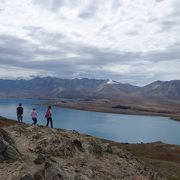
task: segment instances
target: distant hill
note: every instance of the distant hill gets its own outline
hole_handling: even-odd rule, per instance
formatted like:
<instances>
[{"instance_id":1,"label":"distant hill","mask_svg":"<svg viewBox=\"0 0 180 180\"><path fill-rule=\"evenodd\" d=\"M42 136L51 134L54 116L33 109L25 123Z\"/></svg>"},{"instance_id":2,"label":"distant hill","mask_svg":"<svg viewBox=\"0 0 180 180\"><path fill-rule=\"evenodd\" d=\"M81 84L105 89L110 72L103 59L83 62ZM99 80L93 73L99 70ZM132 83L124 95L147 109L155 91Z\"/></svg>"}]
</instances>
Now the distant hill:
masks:
<instances>
[{"instance_id":1,"label":"distant hill","mask_svg":"<svg viewBox=\"0 0 180 180\"><path fill-rule=\"evenodd\" d=\"M143 87L134 86L129 84L124 84L111 80L101 80L84 78L82 79L63 79L52 77L45 77L43 78L37 77L30 80L4 80L0 79L0 96L2 97L6 96L11 97L44 97L55 98L59 97L64 98L111 98L131 98L135 97L142 98L147 98L151 97L156 98L163 98L180 99L180 80L166 81L165 82L161 81L157 81Z\"/></svg>"},{"instance_id":2,"label":"distant hill","mask_svg":"<svg viewBox=\"0 0 180 180\"><path fill-rule=\"evenodd\" d=\"M175 98L180 98L180 80L174 80L170 81L157 81L143 87L142 92L141 90L141 95L145 96L162 97L168 98L172 98L177 99Z\"/></svg>"}]
</instances>

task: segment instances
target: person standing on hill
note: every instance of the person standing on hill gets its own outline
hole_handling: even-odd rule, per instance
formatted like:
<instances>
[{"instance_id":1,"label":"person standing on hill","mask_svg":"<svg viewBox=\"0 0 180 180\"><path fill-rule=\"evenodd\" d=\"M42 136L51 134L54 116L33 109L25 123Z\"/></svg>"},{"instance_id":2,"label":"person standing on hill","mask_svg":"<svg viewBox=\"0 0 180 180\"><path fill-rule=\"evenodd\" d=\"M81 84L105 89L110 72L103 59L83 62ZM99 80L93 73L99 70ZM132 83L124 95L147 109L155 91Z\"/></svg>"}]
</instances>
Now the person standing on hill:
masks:
<instances>
[{"instance_id":1,"label":"person standing on hill","mask_svg":"<svg viewBox=\"0 0 180 180\"><path fill-rule=\"evenodd\" d=\"M52 115L52 113L51 106L48 106L48 108L46 112L45 116L47 120L47 122L46 126L48 127L50 121L51 125L51 128L53 128Z\"/></svg>"},{"instance_id":2,"label":"person standing on hill","mask_svg":"<svg viewBox=\"0 0 180 180\"><path fill-rule=\"evenodd\" d=\"M32 125L36 125L37 123L37 112L35 108L33 108L31 114L32 119L33 121Z\"/></svg>"},{"instance_id":3,"label":"person standing on hill","mask_svg":"<svg viewBox=\"0 0 180 180\"><path fill-rule=\"evenodd\" d=\"M18 122L23 122L23 109L22 104L18 104L20 105L17 107L17 116Z\"/></svg>"}]
</instances>

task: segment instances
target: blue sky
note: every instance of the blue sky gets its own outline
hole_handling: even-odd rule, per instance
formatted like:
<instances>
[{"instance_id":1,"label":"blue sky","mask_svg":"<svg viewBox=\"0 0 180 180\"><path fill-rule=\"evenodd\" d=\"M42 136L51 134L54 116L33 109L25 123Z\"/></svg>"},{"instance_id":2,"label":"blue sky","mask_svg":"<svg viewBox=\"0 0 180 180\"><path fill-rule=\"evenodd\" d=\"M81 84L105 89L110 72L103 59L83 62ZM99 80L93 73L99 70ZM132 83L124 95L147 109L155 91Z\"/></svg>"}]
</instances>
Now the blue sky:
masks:
<instances>
[{"instance_id":1,"label":"blue sky","mask_svg":"<svg viewBox=\"0 0 180 180\"><path fill-rule=\"evenodd\" d=\"M33 76L54 76L62 78L83 78L112 79L124 83L130 83L136 85L144 85L157 80L164 80L180 79L180 0L113 0L67 0L0 0L0 78L8 78L12 79L21 78L29 78Z\"/></svg>"}]
</instances>

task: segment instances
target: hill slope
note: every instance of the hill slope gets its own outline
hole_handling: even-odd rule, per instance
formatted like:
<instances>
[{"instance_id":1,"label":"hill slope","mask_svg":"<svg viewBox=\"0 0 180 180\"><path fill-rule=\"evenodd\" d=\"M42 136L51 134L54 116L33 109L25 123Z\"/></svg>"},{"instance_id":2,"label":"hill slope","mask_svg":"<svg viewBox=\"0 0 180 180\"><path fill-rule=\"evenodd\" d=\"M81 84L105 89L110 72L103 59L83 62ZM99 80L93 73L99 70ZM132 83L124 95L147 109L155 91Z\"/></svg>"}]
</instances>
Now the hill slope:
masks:
<instances>
[{"instance_id":1,"label":"hill slope","mask_svg":"<svg viewBox=\"0 0 180 180\"><path fill-rule=\"evenodd\" d=\"M103 142L99 139L85 135L82 135L75 131L70 131L43 127L20 125L10 126L0 130L0 155L1 159L0 168L0 174L1 180L11 179L12 180L16 180L18 179L23 180L27 179L34 180L40 179L49 180L57 179L55 180L87 179L85 180L94 179L92 180L101 179L105 180L122 179L128 180L133 179L142 179L146 180L151 179L164 179L150 167L143 162L134 157L133 155L124 150L108 144Z\"/></svg>"},{"instance_id":2,"label":"hill slope","mask_svg":"<svg viewBox=\"0 0 180 180\"><path fill-rule=\"evenodd\" d=\"M68 162L78 157L81 164L81 168L89 167L89 172L95 172L98 173L98 171L105 172L96 164L96 160L105 162L104 166L110 167L109 160L107 159L113 159L117 157L121 159L121 163L126 162L130 163L130 167L135 166L132 168L138 168L140 164L145 168L138 176L137 174L141 168L132 176L124 177L123 179L147 180L150 175L142 175L144 171L156 173L155 174L154 178L161 179L178 179L180 176L180 146L164 144L160 142L141 144L124 144L96 138L91 136L79 134L75 131L70 131L59 129L50 129L43 127L31 127L23 124L19 124L15 121L0 117L0 125L5 128L0 128L0 174L1 180L9 179L10 180L25 180L30 179L41 180L45 179L45 173L46 167L50 162L57 171L57 166L64 169L66 170L70 168L68 172L69 176L73 174L74 177L83 177L83 179L103 179L98 176L91 178L91 176L85 177L83 173L80 176L80 171L78 171L78 163L71 162L73 167L69 167ZM75 152L73 156L68 155L69 150L69 142L74 147L75 145ZM52 143L53 145L50 153L42 153L42 150L47 151L46 146L50 147ZM161 173L165 178L161 178L148 164L149 164ZM92 171L91 170L88 164L89 158L94 162ZM62 170L58 179L67 179ZM129 168L126 169L126 164L122 164L122 168L124 168L122 172L128 173ZM66 164L68 167L64 167L64 162L67 160ZM118 164L118 159L112 163ZM109 174L118 173L109 171ZM69 139L67 146L65 141ZM62 156L62 152L65 152L65 156ZM88 155L88 159L83 159L87 155ZM87 147L93 147L94 150L90 149ZM79 150L79 157L76 155ZM53 155L55 150L57 154ZM131 164L134 160L135 158L135 163ZM121 168L117 171L120 173ZM53 137L55 141L51 141ZM138 166L136 166L136 162L138 162ZM53 161L55 164L52 164L52 159ZM145 164L141 161L147 162ZM134 154L138 159L133 156ZM60 143L59 140L63 140ZM48 144L44 143L48 141ZM132 152L132 155L128 152ZM142 161L138 160L142 158ZM58 166L55 162L58 162ZM113 168L117 165L113 165ZM107 180L108 178L102 178ZM71 148L73 153L73 149ZM56 176L57 180L58 176Z\"/></svg>"}]
</instances>

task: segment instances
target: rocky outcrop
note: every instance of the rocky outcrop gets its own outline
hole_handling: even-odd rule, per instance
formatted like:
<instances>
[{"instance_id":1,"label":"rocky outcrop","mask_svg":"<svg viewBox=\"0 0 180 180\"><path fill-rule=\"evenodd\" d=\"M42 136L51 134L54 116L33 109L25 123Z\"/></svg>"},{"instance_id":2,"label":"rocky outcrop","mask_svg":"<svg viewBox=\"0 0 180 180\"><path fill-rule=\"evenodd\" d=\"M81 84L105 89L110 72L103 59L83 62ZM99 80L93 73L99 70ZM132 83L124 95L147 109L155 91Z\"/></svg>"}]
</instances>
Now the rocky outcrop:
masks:
<instances>
[{"instance_id":1,"label":"rocky outcrop","mask_svg":"<svg viewBox=\"0 0 180 180\"><path fill-rule=\"evenodd\" d=\"M20 159L20 155L17 149L16 148L15 143L12 138L10 138L7 132L2 129L0 129L0 163L4 161L11 162L13 162L19 159Z\"/></svg>"},{"instance_id":2,"label":"rocky outcrop","mask_svg":"<svg viewBox=\"0 0 180 180\"><path fill-rule=\"evenodd\" d=\"M0 152L3 157L0 164L0 174L1 180L13 180L17 179L24 180L88 180L92 179L95 180L122 180L120 179L129 180L164 179L148 165L138 159L128 152L117 147L103 142L99 139L89 136L80 134L75 131L70 131L59 129L52 129L44 127L21 125L5 127L4 130L0 129ZM8 150L8 146L13 152L15 157L13 160L12 156L4 156ZM9 159L14 161L8 162ZM6 138L2 134L6 134Z\"/></svg>"}]
</instances>

